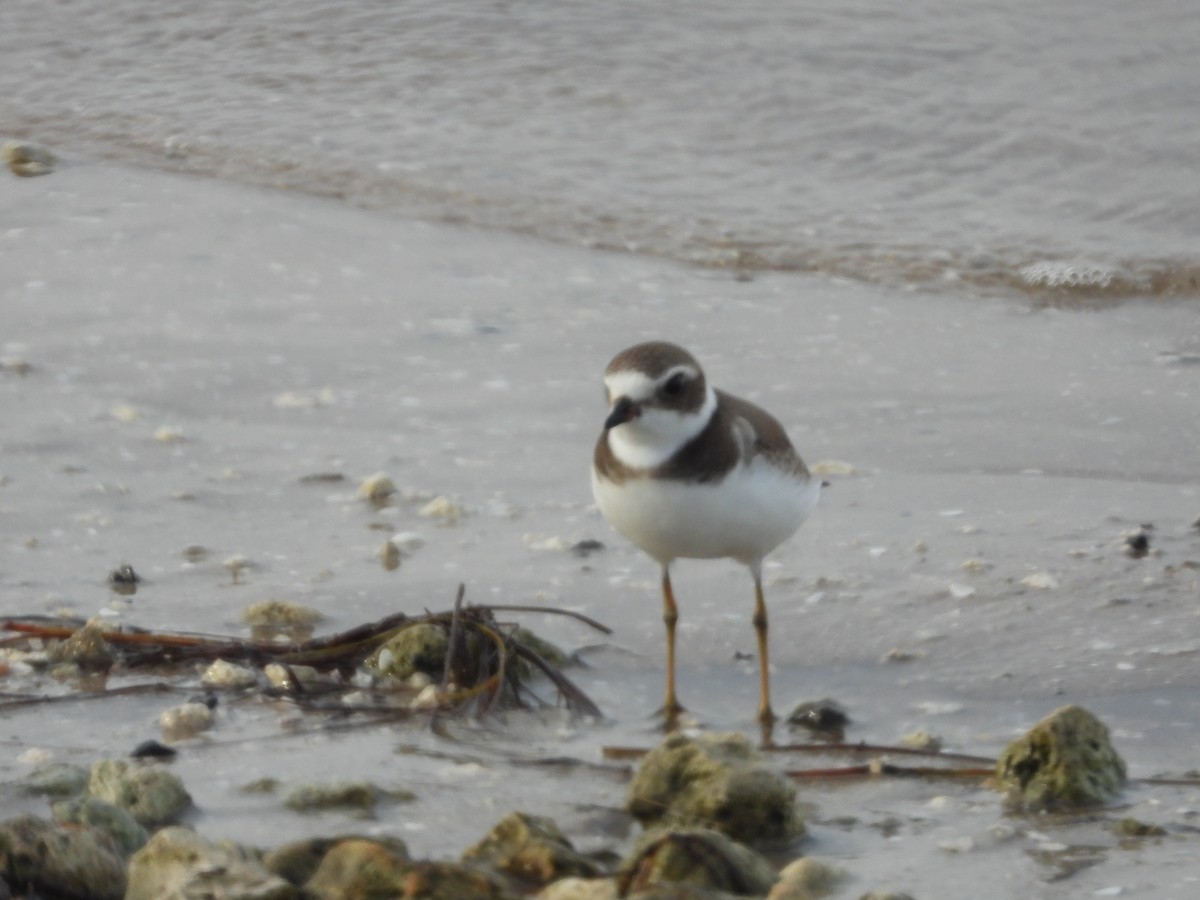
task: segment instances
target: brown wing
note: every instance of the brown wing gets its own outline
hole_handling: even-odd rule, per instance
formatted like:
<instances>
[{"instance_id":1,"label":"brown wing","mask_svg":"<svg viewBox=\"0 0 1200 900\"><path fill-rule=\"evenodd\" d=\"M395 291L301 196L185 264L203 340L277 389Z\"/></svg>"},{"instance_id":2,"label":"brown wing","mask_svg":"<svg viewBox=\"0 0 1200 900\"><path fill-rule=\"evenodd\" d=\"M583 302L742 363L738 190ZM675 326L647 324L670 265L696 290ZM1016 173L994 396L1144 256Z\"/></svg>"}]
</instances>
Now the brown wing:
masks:
<instances>
[{"instance_id":1,"label":"brown wing","mask_svg":"<svg viewBox=\"0 0 1200 900\"><path fill-rule=\"evenodd\" d=\"M797 474L807 476L809 472L804 462L796 452L782 425L769 413L747 400L716 390L719 401L719 413L737 425L739 419L746 424L738 429L749 438L746 448L748 459L758 454L768 457L777 465L791 468Z\"/></svg>"}]
</instances>

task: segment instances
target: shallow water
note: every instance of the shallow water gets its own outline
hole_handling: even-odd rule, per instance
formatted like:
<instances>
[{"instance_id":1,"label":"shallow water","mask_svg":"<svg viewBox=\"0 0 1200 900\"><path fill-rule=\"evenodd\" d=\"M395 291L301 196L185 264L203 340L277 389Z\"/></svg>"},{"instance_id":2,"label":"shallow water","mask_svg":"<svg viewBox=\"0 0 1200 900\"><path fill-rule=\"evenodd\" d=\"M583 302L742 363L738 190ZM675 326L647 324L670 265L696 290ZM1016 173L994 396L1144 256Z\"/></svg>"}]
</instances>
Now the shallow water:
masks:
<instances>
[{"instance_id":1,"label":"shallow water","mask_svg":"<svg viewBox=\"0 0 1200 900\"><path fill-rule=\"evenodd\" d=\"M0 608L5 615L65 610L159 628L241 634L240 611L270 596L319 607L331 632L393 613L448 609L461 581L470 600L573 608L615 627L609 639L565 619L522 614L521 621L571 650L602 642L577 678L606 714L601 725L529 714L432 734L425 722L336 733L274 704L224 703L210 735L182 744L177 768L199 804L191 822L206 835L273 844L293 836L372 829L405 837L416 853L452 858L513 807L554 817L585 846L624 847L609 823L626 785L602 760L604 745L652 745L663 675L656 567L610 532L591 504L586 470L603 412L599 373L614 352L636 339L669 336L690 346L716 383L776 411L807 459L849 462L797 537L771 558L766 573L777 708L830 695L849 708L852 740L888 743L920 728L942 736L950 748L988 756L1059 704L1078 702L1102 717L1135 778L1196 768L1199 539L1197 466L1200 332L1188 305L1131 304L1086 315L789 273L765 273L750 279L647 257L579 250L486 231L425 225L341 203L82 161L43 179L0 178L5 331L0 344ZM1133 783L1116 807L1076 822L1010 816L986 788L900 780L804 788L813 834L804 852L837 858L855 872L854 889L899 888L922 897L1068 898L1118 888L1132 896L1182 897L1197 880L1194 791ZM680 607L680 695L704 728L754 733L755 665L736 656L753 650L752 591L745 571L730 562L681 562L673 576ZM0 807L46 811L18 782L39 758L89 763L158 735L157 715L178 697L141 697L6 709L0 719ZM267 773L289 784L333 774L415 791L417 803L381 807L375 819L285 813L277 795L243 795L239 787ZM1103 821L1126 814L1164 825L1170 836L1124 848ZM378 511L354 495L358 480L383 469L401 486L400 500ZM375 555L388 534L417 531L426 543L392 572ZM453 497L468 513L452 526L420 516L421 504L437 494ZM134 596L112 594L104 577L125 562L144 578ZM1122 532L1153 522L1152 555L1130 559ZM607 546L584 561L561 549L584 537ZM1089 854L1090 865L1064 878L1062 854ZM252 562L235 585L223 561L238 553ZM341 484L303 480L323 471L345 474ZM544 757L575 759L568 767L530 764ZM8 677L6 692L42 688Z\"/></svg>"},{"instance_id":2,"label":"shallow water","mask_svg":"<svg viewBox=\"0 0 1200 900\"><path fill-rule=\"evenodd\" d=\"M0 11L0 60L7 75L0 110L3 134L46 141L68 159L95 156L334 197L423 219L466 223L742 270L795 269L961 293L1017 290L1054 303L1097 303L1138 294L1198 294L1200 71L1193 62L1200 26L1187 0L980 4L919 0L900 9L869 0L813 4L674 2L646 4L421 2L213 2L161 11L132 0L62 4L9 0Z\"/></svg>"}]
</instances>

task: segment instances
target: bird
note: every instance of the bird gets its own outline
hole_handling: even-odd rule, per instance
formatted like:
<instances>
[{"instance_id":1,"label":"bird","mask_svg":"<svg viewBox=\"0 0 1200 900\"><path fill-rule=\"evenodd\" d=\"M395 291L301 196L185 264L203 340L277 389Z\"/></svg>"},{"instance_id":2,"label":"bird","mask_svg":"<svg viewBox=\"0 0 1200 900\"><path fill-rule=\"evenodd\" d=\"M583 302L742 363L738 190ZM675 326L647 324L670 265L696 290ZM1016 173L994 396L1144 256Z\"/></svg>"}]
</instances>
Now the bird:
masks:
<instances>
[{"instance_id":1,"label":"bird","mask_svg":"<svg viewBox=\"0 0 1200 900\"><path fill-rule=\"evenodd\" d=\"M684 709L678 700L675 683L675 630L679 612L669 576L674 560L729 558L746 566L753 579L755 600L753 624L756 631L760 677L759 719L767 743L775 717L770 700L767 610L762 585L763 558L796 532L817 504L822 485L799 456L778 420L755 404L712 387L694 356L676 344L656 340L633 345L614 356L603 373L608 412L593 453L592 488L598 508L613 528L660 565L663 614L666 632L666 691L661 712L671 730Z\"/></svg>"}]
</instances>

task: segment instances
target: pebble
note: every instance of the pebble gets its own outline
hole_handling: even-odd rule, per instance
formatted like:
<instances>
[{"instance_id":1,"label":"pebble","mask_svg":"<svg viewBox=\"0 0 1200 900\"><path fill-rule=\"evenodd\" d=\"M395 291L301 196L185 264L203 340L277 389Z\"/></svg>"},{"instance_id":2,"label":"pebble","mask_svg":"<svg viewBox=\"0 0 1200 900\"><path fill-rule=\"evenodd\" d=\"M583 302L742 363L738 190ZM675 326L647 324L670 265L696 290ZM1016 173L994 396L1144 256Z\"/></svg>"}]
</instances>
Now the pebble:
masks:
<instances>
[{"instance_id":1,"label":"pebble","mask_svg":"<svg viewBox=\"0 0 1200 900\"><path fill-rule=\"evenodd\" d=\"M975 588L969 585L958 583L950 583L948 587L948 591L953 599L960 600L968 599L976 594Z\"/></svg>"},{"instance_id":2,"label":"pebble","mask_svg":"<svg viewBox=\"0 0 1200 900\"><path fill-rule=\"evenodd\" d=\"M815 475L826 476L848 476L857 474L857 469L852 463L835 459L822 459L814 463L810 468L810 472Z\"/></svg>"},{"instance_id":3,"label":"pebble","mask_svg":"<svg viewBox=\"0 0 1200 900\"><path fill-rule=\"evenodd\" d=\"M359 497L372 503L379 504L386 502L389 497L396 493L396 487L392 480L384 473L379 472L363 480L360 484L358 490Z\"/></svg>"},{"instance_id":4,"label":"pebble","mask_svg":"<svg viewBox=\"0 0 1200 900\"><path fill-rule=\"evenodd\" d=\"M1060 583L1057 577L1050 573L1045 571L1038 571L1030 574L1021 579L1021 584L1034 589L1043 590L1049 590L1058 588Z\"/></svg>"},{"instance_id":5,"label":"pebble","mask_svg":"<svg viewBox=\"0 0 1200 900\"><path fill-rule=\"evenodd\" d=\"M438 519L443 524L449 525L456 524L466 513L465 508L460 504L443 495L434 498L419 510L418 514L423 517Z\"/></svg>"},{"instance_id":6,"label":"pebble","mask_svg":"<svg viewBox=\"0 0 1200 900\"><path fill-rule=\"evenodd\" d=\"M153 437L155 441L166 444L179 443L185 441L186 437L180 429L165 425L158 428L154 433Z\"/></svg>"},{"instance_id":7,"label":"pebble","mask_svg":"<svg viewBox=\"0 0 1200 900\"><path fill-rule=\"evenodd\" d=\"M207 687L234 689L249 687L258 684L258 676L255 670L223 660L215 660L205 671L201 677L201 684Z\"/></svg>"},{"instance_id":8,"label":"pebble","mask_svg":"<svg viewBox=\"0 0 1200 900\"><path fill-rule=\"evenodd\" d=\"M211 728L214 723L214 717L211 709L205 703L189 702L163 711L159 718L159 724L165 738L169 741L185 740Z\"/></svg>"},{"instance_id":9,"label":"pebble","mask_svg":"<svg viewBox=\"0 0 1200 900\"><path fill-rule=\"evenodd\" d=\"M31 177L48 174L54 170L58 158L48 149L38 144L19 141L7 141L0 148L0 155L11 172L22 177Z\"/></svg>"}]
</instances>

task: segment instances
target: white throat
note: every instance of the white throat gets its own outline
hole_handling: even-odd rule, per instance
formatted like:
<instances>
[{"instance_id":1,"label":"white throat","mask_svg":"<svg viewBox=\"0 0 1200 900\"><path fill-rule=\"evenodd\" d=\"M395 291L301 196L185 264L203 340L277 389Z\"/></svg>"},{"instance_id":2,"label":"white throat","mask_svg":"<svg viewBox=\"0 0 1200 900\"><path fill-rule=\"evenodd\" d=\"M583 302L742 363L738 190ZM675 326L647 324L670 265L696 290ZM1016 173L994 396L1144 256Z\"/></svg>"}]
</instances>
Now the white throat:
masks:
<instances>
[{"instance_id":1,"label":"white throat","mask_svg":"<svg viewBox=\"0 0 1200 900\"><path fill-rule=\"evenodd\" d=\"M707 385L705 399L699 410L684 413L650 406L645 406L637 418L610 429L607 434L609 445L617 459L626 466L635 469L653 469L663 464L682 447L704 430L716 410L717 404L716 392ZM620 377L622 387L634 387L625 376L635 373L615 373L608 381L610 391L619 385L614 383ZM634 390L618 393L614 391L613 396L628 396L637 403L649 395ZM645 384L652 384L649 379L641 375Z\"/></svg>"}]
</instances>

